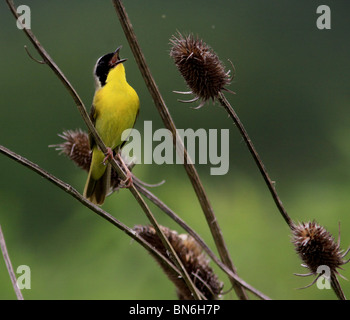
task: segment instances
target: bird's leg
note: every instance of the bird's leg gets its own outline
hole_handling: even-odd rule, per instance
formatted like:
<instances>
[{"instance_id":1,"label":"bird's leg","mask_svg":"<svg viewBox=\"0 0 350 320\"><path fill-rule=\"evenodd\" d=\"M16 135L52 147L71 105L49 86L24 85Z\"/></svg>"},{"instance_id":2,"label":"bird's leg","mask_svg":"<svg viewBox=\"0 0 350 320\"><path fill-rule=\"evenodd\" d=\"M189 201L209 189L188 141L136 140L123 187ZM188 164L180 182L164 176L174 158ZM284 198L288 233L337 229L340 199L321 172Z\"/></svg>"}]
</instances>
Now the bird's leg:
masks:
<instances>
[{"instance_id":1,"label":"bird's leg","mask_svg":"<svg viewBox=\"0 0 350 320\"><path fill-rule=\"evenodd\" d=\"M133 177L131 172L125 164L119 152L117 152L117 157L119 161L122 166L127 177L124 181L121 182L122 184L125 188L129 188L133 185L133 181L132 177Z\"/></svg>"},{"instance_id":2,"label":"bird's leg","mask_svg":"<svg viewBox=\"0 0 350 320\"><path fill-rule=\"evenodd\" d=\"M106 155L103 161L103 164L106 165L106 164L108 160L108 159L112 159L114 157L113 152L113 150L111 148L107 147L107 150Z\"/></svg>"}]
</instances>

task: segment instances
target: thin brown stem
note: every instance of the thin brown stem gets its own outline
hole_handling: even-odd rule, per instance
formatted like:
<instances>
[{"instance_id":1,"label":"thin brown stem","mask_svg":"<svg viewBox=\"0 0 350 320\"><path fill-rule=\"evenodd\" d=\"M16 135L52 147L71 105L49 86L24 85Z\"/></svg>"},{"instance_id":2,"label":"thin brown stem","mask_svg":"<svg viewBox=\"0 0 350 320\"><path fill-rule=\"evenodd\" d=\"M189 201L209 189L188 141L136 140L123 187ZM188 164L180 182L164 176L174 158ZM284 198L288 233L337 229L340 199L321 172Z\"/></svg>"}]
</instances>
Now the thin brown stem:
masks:
<instances>
[{"instance_id":1,"label":"thin brown stem","mask_svg":"<svg viewBox=\"0 0 350 320\"><path fill-rule=\"evenodd\" d=\"M2 231L1 224L0 226L0 248L2 252L5 262L11 281L16 295L18 300L24 300L23 297L22 293L19 287L18 287L16 278L9 255L7 249L3 232Z\"/></svg>"},{"instance_id":2,"label":"thin brown stem","mask_svg":"<svg viewBox=\"0 0 350 320\"><path fill-rule=\"evenodd\" d=\"M248 134L238 116L222 92L220 92L218 99L221 104L225 109L233 120L241 134L261 173L269 189L275 203L282 216L292 231L295 229L295 224L289 216L280 199L278 195L273 182L270 178L266 169ZM331 286L337 297L341 300L346 300L346 298L336 275L332 273L330 281L331 282Z\"/></svg>"},{"instance_id":3,"label":"thin brown stem","mask_svg":"<svg viewBox=\"0 0 350 320\"><path fill-rule=\"evenodd\" d=\"M330 281L331 285L332 288L339 300L347 300L341 286L335 273L333 272L332 272Z\"/></svg>"},{"instance_id":4,"label":"thin brown stem","mask_svg":"<svg viewBox=\"0 0 350 320\"><path fill-rule=\"evenodd\" d=\"M129 187L129 189L141 207L152 224L166 249L170 258L175 264L179 269L181 271L181 275L192 293L195 299L201 300L200 294L187 272L185 267L167 238L166 237L160 227L160 226L150 210L142 197L135 187L136 186Z\"/></svg>"},{"instance_id":5,"label":"thin brown stem","mask_svg":"<svg viewBox=\"0 0 350 320\"><path fill-rule=\"evenodd\" d=\"M228 113L236 125L242 136L259 169L269 189L274 201L282 216L290 228L293 229L294 224L292 220L287 213L278 195L273 182L270 178L266 169L248 134L238 116L226 98L223 93L220 92L218 99L221 104L225 109Z\"/></svg>"},{"instance_id":6,"label":"thin brown stem","mask_svg":"<svg viewBox=\"0 0 350 320\"><path fill-rule=\"evenodd\" d=\"M107 149L94 127L83 103L76 91L65 76L40 43L32 31L22 26L25 33L33 44L36 49L43 59L43 60L54 72L64 85L74 100L78 109L81 114L83 119L92 135L97 145L98 145L102 152L107 153ZM172 260L181 271L181 275L192 293L195 299L200 299L200 295L179 258L168 240L165 236L156 220L143 199L134 186L131 186L129 189L147 216L169 253L169 255ZM120 176L121 178L125 180L126 176L122 169L114 158L110 158L109 161L114 169ZM18 20L18 15L12 0L5 0L14 16Z\"/></svg>"},{"instance_id":7,"label":"thin brown stem","mask_svg":"<svg viewBox=\"0 0 350 320\"><path fill-rule=\"evenodd\" d=\"M130 20L123 5L122 1L118 0L112 0L117 13L118 17L130 46L143 78L166 128L171 131L173 138L173 143L177 151L184 156L184 160L188 159L187 151L182 141L177 132L176 127L163 98L155 82L139 45ZM194 165L190 162L185 161L184 166L195 192L205 216L220 256L223 262L237 275L237 271L233 263L226 245L220 228L213 209ZM230 280L237 295L241 299L247 300L248 297L240 284L234 278L230 277Z\"/></svg>"}]
</instances>

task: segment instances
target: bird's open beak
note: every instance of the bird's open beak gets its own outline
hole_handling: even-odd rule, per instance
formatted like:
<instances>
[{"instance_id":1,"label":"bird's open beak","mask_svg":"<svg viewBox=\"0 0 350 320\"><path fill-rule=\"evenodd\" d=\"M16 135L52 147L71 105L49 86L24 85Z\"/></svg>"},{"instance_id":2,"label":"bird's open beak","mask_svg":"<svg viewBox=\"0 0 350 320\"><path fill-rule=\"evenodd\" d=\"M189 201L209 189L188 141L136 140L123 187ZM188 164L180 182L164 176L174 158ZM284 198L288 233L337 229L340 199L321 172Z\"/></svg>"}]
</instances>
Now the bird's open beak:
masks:
<instances>
[{"instance_id":1,"label":"bird's open beak","mask_svg":"<svg viewBox=\"0 0 350 320\"><path fill-rule=\"evenodd\" d=\"M111 59L109 63L111 67L115 67L117 65L126 61L128 59L119 59L119 52L122 47L123 46L119 46L115 51L114 54Z\"/></svg>"}]
</instances>

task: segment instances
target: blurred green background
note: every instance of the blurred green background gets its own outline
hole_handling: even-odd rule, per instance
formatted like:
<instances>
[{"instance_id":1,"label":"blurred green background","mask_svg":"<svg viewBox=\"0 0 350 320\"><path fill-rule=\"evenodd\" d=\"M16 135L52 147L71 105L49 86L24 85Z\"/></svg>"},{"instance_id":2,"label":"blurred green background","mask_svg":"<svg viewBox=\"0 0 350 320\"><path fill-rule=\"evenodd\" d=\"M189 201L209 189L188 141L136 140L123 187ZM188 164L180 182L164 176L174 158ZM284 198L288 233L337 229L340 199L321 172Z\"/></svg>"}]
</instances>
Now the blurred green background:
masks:
<instances>
[{"instance_id":1,"label":"blurred green background","mask_svg":"<svg viewBox=\"0 0 350 320\"><path fill-rule=\"evenodd\" d=\"M226 95L239 115L263 160L287 211L296 222L316 219L336 237L340 221L343 248L350 244L350 169L350 59L350 3L346 0L329 1L332 14L332 30L318 30L316 26L318 1L265 0L165 1L156 0L142 1L131 0L124 3L149 66L178 128L230 129L230 172L224 176L209 176L209 165L197 165L198 170L215 212L239 275L246 281L274 299L335 299L334 291L317 289L295 290L310 283L313 279L295 277L292 273L304 271L290 241L289 229L279 213L240 135L221 107L209 103L198 111L178 102L173 90L187 90L169 55L169 38L178 31L197 34L211 45L229 69L229 58L235 66L236 76L230 87L237 95ZM81 205L70 196L31 171L2 155L0 159L0 220L13 266L28 265L31 269L31 290L23 290L24 299L176 299L174 287L147 252L123 233ZM0 72L1 89L0 144L22 155L82 192L87 174L47 145L62 141L57 135L65 129L86 128L72 99L50 69L31 60L23 49L26 44L34 57L39 57L22 31L18 30L5 1L0 1ZM30 5L32 29L42 44L71 82L89 109L94 91L92 70L97 58L123 44L122 57L130 58L126 64L128 81L139 93L142 108L135 128L143 131L143 121L152 120L154 130L163 126L131 53L111 1L66 1L29 1L18 3ZM133 172L147 183L157 183L165 178L166 184L152 190L199 233L210 246L214 247L207 224L182 165L138 165ZM103 207L126 225L148 224L146 217L127 190L123 190L107 199ZM16 299L3 259L0 257L0 299ZM184 231L151 204L160 223L176 230ZM227 290L231 287L224 273L213 265ZM350 297L350 283L340 279L345 294ZM343 276L350 277L350 268L346 265ZM223 299L236 298L232 290Z\"/></svg>"}]
</instances>

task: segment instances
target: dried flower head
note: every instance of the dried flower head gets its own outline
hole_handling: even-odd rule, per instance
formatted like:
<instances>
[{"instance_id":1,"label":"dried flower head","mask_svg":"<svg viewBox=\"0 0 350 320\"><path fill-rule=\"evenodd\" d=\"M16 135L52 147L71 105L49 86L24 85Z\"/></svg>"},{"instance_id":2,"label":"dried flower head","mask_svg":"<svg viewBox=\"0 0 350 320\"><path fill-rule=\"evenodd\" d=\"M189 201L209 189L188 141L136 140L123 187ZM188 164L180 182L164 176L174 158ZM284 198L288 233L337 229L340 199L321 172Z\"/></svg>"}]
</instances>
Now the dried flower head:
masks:
<instances>
[{"instance_id":1,"label":"dried flower head","mask_svg":"<svg viewBox=\"0 0 350 320\"><path fill-rule=\"evenodd\" d=\"M209 261L199 245L192 237L186 234L178 234L177 232L163 226L162 225L162 230L182 262L191 279L198 289L206 298L211 300L219 298L223 285L219 280L209 265ZM181 300L192 300L193 297L184 280L182 279L165 265L156 257L155 257L157 261L163 269L166 274L176 287L178 298ZM134 227L134 230L143 238L153 246L167 258L166 249L152 226L141 226L139 225Z\"/></svg>"},{"instance_id":2,"label":"dried flower head","mask_svg":"<svg viewBox=\"0 0 350 320\"><path fill-rule=\"evenodd\" d=\"M345 261L344 259L350 248L345 252L340 249L340 237L337 243L333 236L322 226L313 221L314 222L300 223L299 225L295 225L292 231L292 241L299 256L305 264L301 264L310 270L310 273L305 275L317 275L317 278L310 284L312 285L317 279L322 274L318 272L319 267L324 266L328 267L330 272L333 274L339 274L338 271L342 265L346 264L349 260Z\"/></svg>"},{"instance_id":3,"label":"dried flower head","mask_svg":"<svg viewBox=\"0 0 350 320\"><path fill-rule=\"evenodd\" d=\"M91 152L88 133L85 132L80 129L75 130L69 130L65 131L61 134L57 135L65 140L59 144L51 145L48 147L53 147L62 154L62 153L69 157L78 167L88 172L90 167L92 154ZM121 187L122 183L122 179L118 176L117 172L112 169L111 176L111 185L112 191L116 191ZM135 164L125 159L123 159L127 165L130 171ZM119 163L118 157L115 157L115 160Z\"/></svg>"},{"instance_id":4,"label":"dried flower head","mask_svg":"<svg viewBox=\"0 0 350 320\"><path fill-rule=\"evenodd\" d=\"M50 145L50 147L55 147L56 150L59 151L67 156L82 169L88 171L90 166L91 160L91 153L88 135L80 129L74 130L69 130L65 131L61 134L57 135L66 141L62 143L54 145Z\"/></svg>"},{"instance_id":5,"label":"dried flower head","mask_svg":"<svg viewBox=\"0 0 350 320\"><path fill-rule=\"evenodd\" d=\"M223 64L219 59L217 55L204 41L197 37L196 39L192 33L185 37L179 32L177 36L173 36L170 40L172 47L169 55L174 59L175 64L191 90L190 92L184 92L184 94L189 94L193 93L196 97L194 99L181 102L193 102L199 99L202 101L198 108L204 105L207 100L217 98L221 90L225 90L230 91L224 87L229 85L232 79L230 77L230 71L226 72Z\"/></svg>"}]
</instances>

